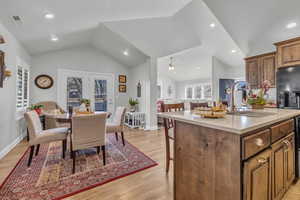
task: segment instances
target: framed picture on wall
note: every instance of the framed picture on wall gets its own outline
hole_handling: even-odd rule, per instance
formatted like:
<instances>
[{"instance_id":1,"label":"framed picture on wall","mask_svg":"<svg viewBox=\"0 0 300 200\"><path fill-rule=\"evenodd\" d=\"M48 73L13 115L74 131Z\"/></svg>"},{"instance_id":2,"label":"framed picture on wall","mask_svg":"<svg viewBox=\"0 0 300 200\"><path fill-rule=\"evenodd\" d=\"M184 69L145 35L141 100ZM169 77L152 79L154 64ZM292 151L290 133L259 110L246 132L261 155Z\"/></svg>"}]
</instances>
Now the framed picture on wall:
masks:
<instances>
[{"instance_id":1,"label":"framed picture on wall","mask_svg":"<svg viewBox=\"0 0 300 200\"><path fill-rule=\"evenodd\" d=\"M127 82L127 78L126 75L119 75L119 83L126 83Z\"/></svg>"},{"instance_id":2,"label":"framed picture on wall","mask_svg":"<svg viewBox=\"0 0 300 200\"><path fill-rule=\"evenodd\" d=\"M119 92L122 93L126 93L126 88L127 90L126 85L119 85Z\"/></svg>"}]
</instances>

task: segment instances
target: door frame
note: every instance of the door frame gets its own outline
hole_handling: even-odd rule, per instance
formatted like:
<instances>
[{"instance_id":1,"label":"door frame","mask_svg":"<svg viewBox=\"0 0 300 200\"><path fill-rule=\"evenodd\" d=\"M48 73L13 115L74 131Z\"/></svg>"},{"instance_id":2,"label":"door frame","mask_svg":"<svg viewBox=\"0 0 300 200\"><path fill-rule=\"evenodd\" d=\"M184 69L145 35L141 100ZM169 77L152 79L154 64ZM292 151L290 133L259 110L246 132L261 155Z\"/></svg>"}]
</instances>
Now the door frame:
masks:
<instances>
[{"instance_id":1,"label":"door frame","mask_svg":"<svg viewBox=\"0 0 300 200\"><path fill-rule=\"evenodd\" d=\"M108 97L107 107L107 111L113 113L115 109L115 77L113 73L103 73L84 71L75 70L63 69L58 69L57 72L57 101L60 106L65 110L67 110L66 105L67 97L66 99L67 92L66 94L67 85L65 80L70 74L76 77L84 78L83 79L83 86L85 81L86 82L86 86L90 88L91 82L91 80L95 80L92 78L97 77L105 77L105 80L111 80L111 86L112 90L110 93L112 97L110 98ZM84 91L84 87L83 89L83 98L93 98L88 94L92 91L90 89L86 88L88 90ZM109 83L106 85L109 86ZM109 88L106 89L109 90Z\"/></svg>"}]
</instances>

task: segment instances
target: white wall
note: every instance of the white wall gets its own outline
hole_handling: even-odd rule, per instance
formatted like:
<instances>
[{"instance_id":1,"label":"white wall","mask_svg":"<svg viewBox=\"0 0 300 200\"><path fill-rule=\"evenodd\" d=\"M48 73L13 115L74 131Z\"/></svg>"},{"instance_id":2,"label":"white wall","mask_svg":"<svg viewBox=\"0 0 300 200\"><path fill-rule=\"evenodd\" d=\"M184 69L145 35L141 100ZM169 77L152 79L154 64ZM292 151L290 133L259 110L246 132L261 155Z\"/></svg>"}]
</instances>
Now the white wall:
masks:
<instances>
[{"instance_id":1,"label":"white wall","mask_svg":"<svg viewBox=\"0 0 300 200\"><path fill-rule=\"evenodd\" d=\"M24 119L16 120L16 66L19 65L25 66L30 64L30 57L27 53L15 38L0 22L0 34L3 35L6 42L5 44L0 44L0 50L5 51L5 63L9 70L11 70L13 74L8 81L4 81L4 87L0 89L0 113L1 111L0 120L0 158L6 154L13 146L13 144L18 143L23 136L25 132Z\"/></svg>"},{"instance_id":2,"label":"white wall","mask_svg":"<svg viewBox=\"0 0 300 200\"><path fill-rule=\"evenodd\" d=\"M161 88L161 99L175 99L176 97L176 81L173 79L167 76L162 75L158 75L158 81L157 79L158 84ZM168 88L171 87L172 89L172 93L170 96L168 93Z\"/></svg>"},{"instance_id":3,"label":"white wall","mask_svg":"<svg viewBox=\"0 0 300 200\"><path fill-rule=\"evenodd\" d=\"M146 113L146 129L156 129L157 127L156 105L157 97L157 64L156 59L150 58L140 65L130 69L131 78L129 83L131 88L130 97L138 99L139 103L139 110ZM137 98L137 84L140 81L142 89L142 96L139 98Z\"/></svg>"},{"instance_id":4,"label":"white wall","mask_svg":"<svg viewBox=\"0 0 300 200\"><path fill-rule=\"evenodd\" d=\"M218 101L219 99L219 80L222 79L236 79L245 80L245 66L235 67L229 66L224 63L217 58L213 56L212 61L212 67L213 65L212 72L212 85L213 97L214 101Z\"/></svg>"},{"instance_id":5,"label":"white wall","mask_svg":"<svg viewBox=\"0 0 300 200\"><path fill-rule=\"evenodd\" d=\"M106 55L99 50L93 47L89 46L81 46L68 49L52 52L37 56L32 57L31 78L31 102L34 103L41 101L51 100L56 101L57 99L57 87L59 87L57 84L57 69L65 69L72 70L93 72L104 73L113 73L115 76L115 95L116 97L115 102L116 106L121 105L127 105L128 99L129 89L130 91L129 83L127 83L127 93L118 93L118 74L127 75L127 80L130 80L129 68L117 62L110 57ZM35 77L41 74L47 74L54 78L54 85L51 89L42 90L35 86L34 81Z\"/></svg>"},{"instance_id":6,"label":"white wall","mask_svg":"<svg viewBox=\"0 0 300 200\"><path fill-rule=\"evenodd\" d=\"M146 88L145 84L149 81L149 77L147 73L149 65L149 63L147 62L143 63L143 64L130 68L129 73L130 71L130 78L128 87L130 88L129 97L130 98L138 99L139 103L138 107L140 112L146 112ZM139 82L141 83L142 93L140 98L137 97L137 86Z\"/></svg>"}]
</instances>

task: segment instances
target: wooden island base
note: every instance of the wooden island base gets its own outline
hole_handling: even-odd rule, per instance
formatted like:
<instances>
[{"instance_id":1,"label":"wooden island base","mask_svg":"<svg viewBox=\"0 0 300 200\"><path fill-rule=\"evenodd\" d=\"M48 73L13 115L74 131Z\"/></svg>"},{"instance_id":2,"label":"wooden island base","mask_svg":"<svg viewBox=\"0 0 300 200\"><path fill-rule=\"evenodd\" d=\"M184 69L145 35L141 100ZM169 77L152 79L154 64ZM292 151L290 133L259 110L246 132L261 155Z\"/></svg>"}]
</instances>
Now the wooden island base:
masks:
<instances>
[{"instance_id":1,"label":"wooden island base","mask_svg":"<svg viewBox=\"0 0 300 200\"><path fill-rule=\"evenodd\" d=\"M247 133L239 134L233 133L175 120L175 140L174 151L175 155L174 166L174 200L280 200L288 189L295 178L295 156L294 119L288 119Z\"/></svg>"}]
</instances>

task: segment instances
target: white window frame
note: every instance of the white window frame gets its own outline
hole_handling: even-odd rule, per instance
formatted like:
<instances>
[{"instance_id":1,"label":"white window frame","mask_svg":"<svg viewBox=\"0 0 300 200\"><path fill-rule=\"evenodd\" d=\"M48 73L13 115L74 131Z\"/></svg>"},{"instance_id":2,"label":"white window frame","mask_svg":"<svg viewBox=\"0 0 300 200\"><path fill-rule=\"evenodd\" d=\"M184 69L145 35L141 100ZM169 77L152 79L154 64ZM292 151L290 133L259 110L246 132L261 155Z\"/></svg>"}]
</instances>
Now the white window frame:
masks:
<instances>
[{"instance_id":1,"label":"white window frame","mask_svg":"<svg viewBox=\"0 0 300 200\"><path fill-rule=\"evenodd\" d=\"M210 83L202 83L200 84L187 85L185 88L185 99L189 99L190 101L190 99L201 100L211 100L212 98L212 93L210 98L204 98L204 87L209 85L212 89L212 84ZM196 87L201 87L201 98L196 98ZM187 92L188 88L192 88L192 98L188 98L187 96Z\"/></svg>"},{"instance_id":2,"label":"white window frame","mask_svg":"<svg viewBox=\"0 0 300 200\"><path fill-rule=\"evenodd\" d=\"M185 98L187 99L193 99L194 95L194 88L191 86L186 86L185 89ZM188 89L192 89L192 97L190 98L187 96L187 91Z\"/></svg>"},{"instance_id":3,"label":"white window frame","mask_svg":"<svg viewBox=\"0 0 300 200\"><path fill-rule=\"evenodd\" d=\"M20 65L17 65L17 68L16 73L18 73L18 70L21 69L22 71L22 89L21 102L22 102L20 107L19 108L17 103L18 99L18 90L19 82L18 75L16 75L16 100L15 104L16 108L16 118L19 119L23 117L23 115L26 111L29 106L30 92L29 90L30 86L30 71L29 67L24 66ZM28 74L27 81L27 98L25 99L24 94L25 94L25 72L26 70ZM26 99L27 103L25 103L25 101Z\"/></svg>"}]
</instances>

